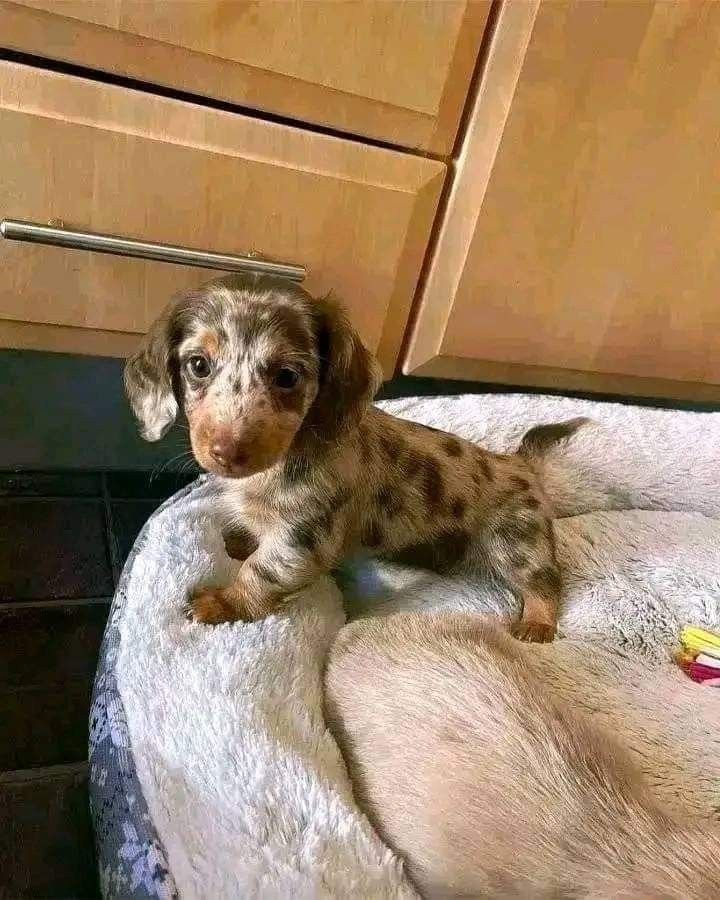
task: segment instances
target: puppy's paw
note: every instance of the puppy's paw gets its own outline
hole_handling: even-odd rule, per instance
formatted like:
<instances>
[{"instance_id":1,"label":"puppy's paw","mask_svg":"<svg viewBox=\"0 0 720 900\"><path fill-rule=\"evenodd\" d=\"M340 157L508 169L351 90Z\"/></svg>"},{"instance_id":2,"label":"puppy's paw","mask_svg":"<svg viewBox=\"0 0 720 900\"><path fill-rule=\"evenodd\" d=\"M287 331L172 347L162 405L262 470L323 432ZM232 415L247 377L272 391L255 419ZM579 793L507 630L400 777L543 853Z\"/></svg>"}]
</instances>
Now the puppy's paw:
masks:
<instances>
[{"instance_id":1,"label":"puppy's paw","mask_svg":"<svg viewBox=\"0 0 720 900\"><path fill-rule=\"evenodd\" d=\"M230 601L227 589L223 588L199 588L192 596L187 612L187 616L192 622L215 625L227 622L233 622L244 618L243 617L237 603Z\"/></svg>"},{"instance_id":2,"label":"puppy's paw","mask_svg":"<svg viewBox=\"0 0 720 900\"><path fill-rule=\"evenodd\" d=\"M512 635L517 639L525 642L546 643L553 641L556 631L555 625L528 621L519 621L512 626L511 631Z\"/></svg>"}]
</instances>

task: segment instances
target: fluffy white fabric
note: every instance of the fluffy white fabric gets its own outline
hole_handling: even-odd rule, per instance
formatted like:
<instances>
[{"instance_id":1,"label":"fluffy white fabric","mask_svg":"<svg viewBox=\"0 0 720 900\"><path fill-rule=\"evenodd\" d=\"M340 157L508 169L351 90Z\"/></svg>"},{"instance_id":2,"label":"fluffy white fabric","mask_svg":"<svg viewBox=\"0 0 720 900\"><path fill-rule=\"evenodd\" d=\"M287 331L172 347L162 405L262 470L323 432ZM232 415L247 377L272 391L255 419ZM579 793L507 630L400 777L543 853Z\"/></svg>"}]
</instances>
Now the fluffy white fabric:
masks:
<instances>
[{"instance_id":1,"label":"fluffy white fabric","mask_svg":"<svg viewBox=\"0 0 720 900\"><path fill-rule=\"evenodd\" d=\"M412 897L399 862L380 840L356 806L339 751L326 730L322 713L321 672L327 649L344 620L340 594L328 578L302 594L280 614L259 623L206 627L187 623L182 611L188 593L197 583L227 581L235 565L225 554L214 514L213 485L210 481L152 518L142 548L131 563L116 669L140 782L182 898L231 898ZM668 412L537 396L497 395L394 401L383 404L390 412L450 430L496 449L512 449L530 425L584 414L596 420L546 459L546 482L562 517L555 525L567 587L559 641L536 649L544 673L568 704L590 711L626 743L664 801L680 814L711 818L720 810L720 690L695 686L669 660L681 624L720 626L720 415ZM491 586L366 564L357 568L352 608L383 615L400 608L461 607L510 614L513 600Z\"/></svg>"}]
</instances>

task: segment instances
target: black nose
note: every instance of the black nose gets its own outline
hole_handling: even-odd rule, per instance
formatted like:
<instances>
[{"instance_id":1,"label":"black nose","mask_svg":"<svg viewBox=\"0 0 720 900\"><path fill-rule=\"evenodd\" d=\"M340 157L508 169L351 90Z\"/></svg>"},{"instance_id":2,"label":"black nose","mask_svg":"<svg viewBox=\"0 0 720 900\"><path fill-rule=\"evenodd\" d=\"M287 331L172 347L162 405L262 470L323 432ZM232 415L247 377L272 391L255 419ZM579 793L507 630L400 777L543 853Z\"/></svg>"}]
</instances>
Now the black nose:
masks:
<instances>
[{"instance_id":1,"label":"black nose","mask_svg":"<svg viewBox=\"0 0 720 900\"><path fill-rule=\"evenodd\" d=\"M230 468L234 466L242 465L247 462L247 455L234 441L223 439L216 439L211 445L209 449L210 456L219 465L224 468Z\"/></svg>"}]
</instances>

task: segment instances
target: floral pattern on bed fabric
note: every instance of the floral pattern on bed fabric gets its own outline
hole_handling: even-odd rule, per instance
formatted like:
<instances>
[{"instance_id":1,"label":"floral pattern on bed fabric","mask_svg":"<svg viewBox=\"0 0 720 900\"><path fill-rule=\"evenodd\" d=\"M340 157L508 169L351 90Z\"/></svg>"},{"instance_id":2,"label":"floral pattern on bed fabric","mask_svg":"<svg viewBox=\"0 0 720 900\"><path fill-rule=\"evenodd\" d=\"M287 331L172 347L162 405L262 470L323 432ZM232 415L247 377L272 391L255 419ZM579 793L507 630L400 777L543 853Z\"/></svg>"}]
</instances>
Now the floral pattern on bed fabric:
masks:
<instances>
[{"instance_id":1,"label":"floral pattern on bed fabric","mask_svg":"<svg viewBox=\"0 0 720 900\"><path fill-rule=\"evenodd\" d=\"M124 708L117 686L115 668L120 642L119 622L126 602L126 587L133 562L145 540L147 525L139 536L127 560L114 597L100 652L93 693L89 724L89 780L90 808L94 831L101 893L105 900L139 900L147 898L170 900L179 896L168 864L166 854L150 816L136 772ZM195 482L169 499L160 510L184 497L199 485Z\"/></svg>"}]
</instances>

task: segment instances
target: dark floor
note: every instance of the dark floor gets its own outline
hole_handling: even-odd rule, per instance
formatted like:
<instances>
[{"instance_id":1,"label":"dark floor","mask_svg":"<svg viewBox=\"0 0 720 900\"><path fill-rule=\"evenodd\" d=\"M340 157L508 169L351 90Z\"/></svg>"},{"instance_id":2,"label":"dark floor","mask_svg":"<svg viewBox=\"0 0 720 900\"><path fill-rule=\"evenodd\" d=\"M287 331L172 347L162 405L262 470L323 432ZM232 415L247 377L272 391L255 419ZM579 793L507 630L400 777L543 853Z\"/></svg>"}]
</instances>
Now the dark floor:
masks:
<instances>
[{"instance_id":1,"label":"dark floor","mask_svg":"<svg viewBox=\"0 0 720 900\"><path fill-rule=\"evenodd\" d=\"M146 472L0 472L0 900L32 898L82 898L98 896L87 793L87 719L96 660L110 602L122 565L143 522L162 501L194 476L161 475L153 478Z\"/></svg>"}]
</instances>

